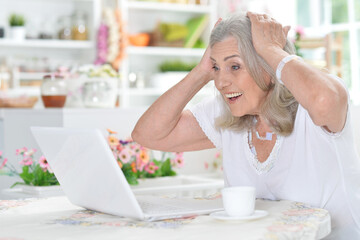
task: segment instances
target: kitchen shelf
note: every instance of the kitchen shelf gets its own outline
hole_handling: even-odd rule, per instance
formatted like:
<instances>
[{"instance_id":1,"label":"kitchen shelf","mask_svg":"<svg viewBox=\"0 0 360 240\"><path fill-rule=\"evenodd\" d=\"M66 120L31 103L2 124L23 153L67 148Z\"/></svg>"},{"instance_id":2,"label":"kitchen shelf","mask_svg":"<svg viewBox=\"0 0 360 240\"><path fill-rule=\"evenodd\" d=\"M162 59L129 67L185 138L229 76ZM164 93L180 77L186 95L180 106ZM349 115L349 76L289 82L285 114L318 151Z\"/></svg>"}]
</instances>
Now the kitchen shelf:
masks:
<instances>
[{"instance_id":1,"label":"kitchen shelf","mask_svg":"<svg viewBox=\"0 0 360 240\"><path fill-rule=\"evenodd\" d=\"M24 95L31 96L40 96L40 87L17 87L19 88L8 89L7 91L3 91L2 94L8 96L12 96L16 97Z\"/></svg>"},{"instance_id":2,"label":"kitchen shelf","mask_svg":"<svg viewBox=\"0 0 360 240\"><path fill-rule=\"evenodd\" d=\"M31 40L15 41L11 39L1 39L0 42L0 47L19 47L32 48L36 48L67 49L81 49L85 50L92 49L95 47L95 43L92 41L86 41L64 40Z\"/></svg>"},{"instance_id":3,"label":"kitchen shelf","mask_svg":"<svg viewBox=\"0 0 360 240\"><path fill-rule=\"evenodd\" d=\"M131 47L131 46L127 48L127 53L130 55L144 55L155 56L153 55L162 56L185 56L200 57L204 54L205 50L205 49L184 48L168 47Z\"/></svg>"},{"instance_id":4,"label":"kitchen shelf","mask_svg":"<svg viewBox=\"0 0 360 240\"><path fill-rule=\"evenodd\" d=\"M124 94L127 94L131 96L159 96L166 92L169 89L149 88L131 88ZM214 89L210 87L207 87L202 89L196 94L201 95L208 95L214 93ZM121 89L120 90L119 94L121 95L122 94Z\"/></svg>"},{"instance_id":5,"label":"kitchen shelf","mask_svg":"<svg viewBox=\"0 0 360 240\"><path fill-rule=\"evenodd\" d=\"M210 6L206 5L184 4L167 3L163 3L136 1L130 1L129 0L128 5L129 10L145 10L166 11L179 12L194 13L205 14L209 13L213 10Z\"/></svg>"},{"instance_id":6,"label":"kitchen shelf","mask_svg":"<svg viewBox=\"0 0 360 240\"><path fill-rule=\"evenodd\" d=\"M19 79L23 81L32 80L42 80L45 75L48 75L52 73L49 72L20 72L18 78L19 76Z\"/></svg>"}]
</instances>

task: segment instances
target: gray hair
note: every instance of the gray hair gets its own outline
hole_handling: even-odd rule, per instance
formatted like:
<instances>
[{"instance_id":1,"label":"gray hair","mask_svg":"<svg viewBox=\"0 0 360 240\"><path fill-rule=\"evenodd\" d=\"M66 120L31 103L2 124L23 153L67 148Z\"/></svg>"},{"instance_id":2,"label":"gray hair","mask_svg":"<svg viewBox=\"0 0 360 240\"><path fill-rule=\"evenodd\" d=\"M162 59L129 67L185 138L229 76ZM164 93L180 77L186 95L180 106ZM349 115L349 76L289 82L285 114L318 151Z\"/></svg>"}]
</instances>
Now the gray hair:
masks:
<instances>
[{"instance_id":1,"label":"gray hair","mask_svg":"<svg viewBox=\"0 0 360 240\"><path fill-rule=\"evenodd\" d=\"M269 125L275 133L286 136L292 134L298 103L288 89L277 80L275 72L266 62L263 58L258 55L252 43L251 23L248 17L244 14L236 14L227 19L221 21L213 30L210 37L210 47L213 47L214 44L222 41L231 36L237 40L239 52L243 59L247 70L258 86L264 91L274 90L268 96L262 107L261 112ZM236 117L232 115L228 106L222 101L225 107L225 111L221 116L216 119L216 128L227 128L240 131L250 129L253 125L254 116L248 115L240 117ZM293 44L287 40L284 50L290 54L294 54L295 50ZM267 85L265 81L264 74L270 76L274 83Z\"/></svg>"}]
</instances>

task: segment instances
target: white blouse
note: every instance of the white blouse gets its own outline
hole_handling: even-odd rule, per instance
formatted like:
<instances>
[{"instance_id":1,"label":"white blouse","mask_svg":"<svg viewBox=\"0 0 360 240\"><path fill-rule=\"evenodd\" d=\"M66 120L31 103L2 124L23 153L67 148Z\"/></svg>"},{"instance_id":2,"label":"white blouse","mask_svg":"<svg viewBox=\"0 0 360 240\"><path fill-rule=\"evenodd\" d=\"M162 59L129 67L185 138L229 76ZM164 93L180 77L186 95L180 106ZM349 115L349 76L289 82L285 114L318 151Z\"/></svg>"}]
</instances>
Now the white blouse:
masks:
<instances>
[{"instance_id":1,"label":"white blouse","mask_svg":"<svg viewBox=\"0 0 360 240\"><path fill-rule=\"evenodd\" d=\"M215 118L221 114L225 107L220 95L202 102L190 108L202 129L207 136L217 148L222 149L225 185L230 186L250 185L255 187L257 192L257 198L263 198L273 200L283 199L301 202L329 210L332 220L332 234L327 239L360 239L360 162L355 150L352 129L350 121L350 113L348 112L345 127L340 133L330 134L324 129L314 124L307 111L299 104L295 121L294 129L291 135L286 137L279 137L268 159L262 163L255 158L249 147L247 131L238 132L224 129L218 131L215 127Z\"/></svg>"}]
</instances>

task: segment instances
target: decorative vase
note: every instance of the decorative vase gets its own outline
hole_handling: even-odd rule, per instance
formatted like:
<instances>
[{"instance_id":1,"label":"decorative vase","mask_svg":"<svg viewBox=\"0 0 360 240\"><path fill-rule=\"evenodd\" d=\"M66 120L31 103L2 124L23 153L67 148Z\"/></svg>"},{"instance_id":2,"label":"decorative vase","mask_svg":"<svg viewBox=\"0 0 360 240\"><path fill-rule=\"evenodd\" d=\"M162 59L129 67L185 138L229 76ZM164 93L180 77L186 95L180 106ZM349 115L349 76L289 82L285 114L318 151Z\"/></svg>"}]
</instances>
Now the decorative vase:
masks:
<instances>
[{"instance_id":1,"label":"decorative vase","mask_svg":"<svg viewBox=\"0 0 360 240\"><path fill-rule=\"evenodd\" d=\"M10 28L10 35L12 39L16 41L20 41L24 40L26 35L26 31L24 26L14 26Z\"/></svg>"}]
</instances>

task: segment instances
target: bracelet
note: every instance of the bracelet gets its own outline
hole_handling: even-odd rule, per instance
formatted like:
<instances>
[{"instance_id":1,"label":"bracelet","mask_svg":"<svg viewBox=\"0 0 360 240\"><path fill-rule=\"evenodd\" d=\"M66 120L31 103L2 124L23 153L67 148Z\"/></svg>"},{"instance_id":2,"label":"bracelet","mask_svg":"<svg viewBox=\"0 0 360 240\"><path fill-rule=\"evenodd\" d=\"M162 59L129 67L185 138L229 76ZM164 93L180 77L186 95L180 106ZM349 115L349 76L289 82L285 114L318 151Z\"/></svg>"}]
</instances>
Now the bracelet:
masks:
<instances>
[{"instance_id":1,"label":"bracelet","mask_svg":"<svg viewBox=\"0 0 360 240\"><path fill-rule=\"evenodd\" d=\"M302 58L296 55L289 55L285 57L280 61L280 62L277 67L276 72L276 77L280 84L284 85L284 84L281 79L281 75L283 67L285 66L285 64L295 59L302 60Z\"/></svg>"}]
</instances>

